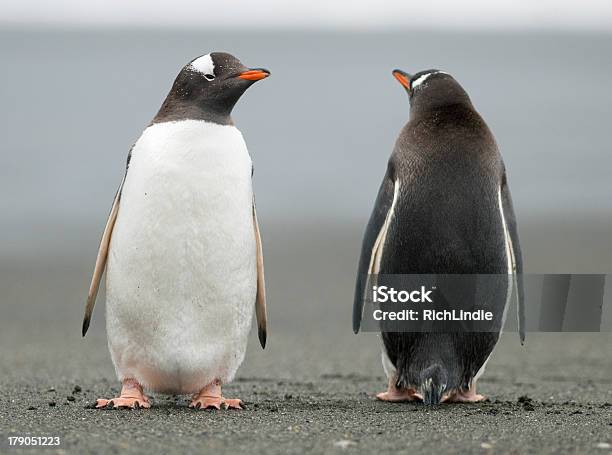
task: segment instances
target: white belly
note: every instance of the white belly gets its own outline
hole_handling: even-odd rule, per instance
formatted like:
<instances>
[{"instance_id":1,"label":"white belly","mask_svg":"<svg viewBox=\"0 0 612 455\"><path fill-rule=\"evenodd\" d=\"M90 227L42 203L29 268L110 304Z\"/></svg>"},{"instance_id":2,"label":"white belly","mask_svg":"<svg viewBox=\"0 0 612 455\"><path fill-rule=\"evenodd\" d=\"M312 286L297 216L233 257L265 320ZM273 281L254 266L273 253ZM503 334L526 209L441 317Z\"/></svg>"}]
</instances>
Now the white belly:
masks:
<instances>
[{"instance_id":1,"label":"white belly","mask_svg":"<svg viewBox=\"0 0 612 455\"><path fill-rule=\"evenodd\" d=\"M243 359L252 318L256 293L256 249L252 219L251 161L241 134L235 127L212 124L201 121L188 120L157 124L147 128L133 148L131 161L123 189L118 216L112 236L107 269L107 329L110 352L119 378L133 377L149 389L161 392L194 393L215 379L230 382Z\"/></svg>"}]
</instances>

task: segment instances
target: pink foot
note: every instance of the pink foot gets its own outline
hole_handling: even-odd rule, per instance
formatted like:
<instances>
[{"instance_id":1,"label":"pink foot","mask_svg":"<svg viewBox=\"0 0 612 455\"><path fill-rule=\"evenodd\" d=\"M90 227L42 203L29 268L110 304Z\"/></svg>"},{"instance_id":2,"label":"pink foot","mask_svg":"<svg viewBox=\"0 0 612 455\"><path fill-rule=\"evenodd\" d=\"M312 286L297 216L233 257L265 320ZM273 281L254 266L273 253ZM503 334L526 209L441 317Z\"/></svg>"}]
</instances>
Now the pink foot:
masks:
<instances>
[{"instance_id":1,"label":"pink foot","mask_svg":"<svg viewBox=\"0 0 612 455\"><path fill-rule=\"evenodd\" d=\"M203 388L198 394L194 395L193 400L188 407L199 409L221 409L221 405L226 409L242 409L242 401L239 399L228 399L223 397L221 393L220 381L214 381L214 382Z\"/></svg>"},{"instance_id":2,"label":"pink foot","mask_svg":"<svg viewBox=\"0 0 612 455\"><path fill-rule=\"evenodd\" d=\"M387 390L389 391L379 393L376 395L377 399L381 401L394 402L400 402L421 401L422 399L420 395L416 393L415 389L396 389L395 391Z\"/></svg>"},{"instance_id":3,"label":"pink foot","mask_svg":"<svg viewBox=\"0 0 612 455\"><path fill-rule=\"evenodd\" d=\"M415 389L407 388L397 388L395 384L395 380L389 380L388 388L387 391L379 393L376 396L378 400L389 402L403 402L418 401L422 400L421 395L417 393Z\"/></svg>"},{"instance_id":4,"label":"pink foot","mask_svg":"<svg viewBox=\"0 0 612 455\"><path fill-rule=\"evenodd\" d=\"M96 408L104 408L111 404L112 404L113 408L128 408L132 409L145 408L150 408L151 406L149 398L145 395L144 395L142 387L136 380L132 379L124 379L120 397L109 399L98 399L96 403Z\"/></svg>"},{"instance_id":5,"label":"pink foot","mask_svg":"<svg viewBox=\"0 0 612 455\"><path fill-rule=\"evenodd\" d=\"M476 394L476 385L474 384L467 390L461 390L450 393L450 394L442 399L442 402L459 403L473 403L482 401L486 399L486 397L480 394Z\"/></svg>"},{"instance_id":6,"label":"pink foot","mask_svg":"<svg viewBox=\"0 0 612 455\"><path fill-rule=\"evenodd\" d=\"M222 402L222 397L206 396L200 394L195 396L193 400L188 407L199 409L220 409Z\"/></svg>"}]
</instances>

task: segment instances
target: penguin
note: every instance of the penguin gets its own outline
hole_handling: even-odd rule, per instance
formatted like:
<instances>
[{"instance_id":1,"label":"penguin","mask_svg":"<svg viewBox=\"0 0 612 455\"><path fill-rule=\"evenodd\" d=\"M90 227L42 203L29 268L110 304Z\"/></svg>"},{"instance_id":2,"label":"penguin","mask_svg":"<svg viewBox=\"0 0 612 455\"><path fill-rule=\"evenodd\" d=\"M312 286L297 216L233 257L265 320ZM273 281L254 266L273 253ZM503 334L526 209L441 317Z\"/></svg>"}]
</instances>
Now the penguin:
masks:
<instances>
[{"instance_id":1,"label":"penguin","mask_svg":"<svg viewBox=\"0 0 612 455\"><path fill-rule=\"evenodd\" d=\"M190 408L241 408L242 400L222 397L221 386L231 381L244 358L254 309L257 317L259 342L265 347L267 335L266 299L262 246L252 185L253 165L243 137L234 124L231 113L236 102L253 83L271 75L267 69L245 67L237 58L227 53L215 52L195 58L181 69L159 111L133 146L128 156L125 174L117 192L102 237L88 295L82 329L83 337L88 329L102 275L106 266L106 325L109 351L122 389L119 398L97 399L96 408L150 408L151 401L144 391L172 394L193 394Z\"/></svg>"},{"instance_id":2,"label":"penguin","mask_svg":"<svg viewBox=\"0 0 612 455\"><path fill-rule=\"evenodd\" d=\"M353 311L353 330L357 334L361 324L369 277L385 274L494 274L501 277L502 289L495 289L489 302L474 302L504 315L511 300L516 300L521 344L524 339L524 321L521 253L515 216L504 164L493 135L460 84L448 73L433 69L411 74L396 69L392 73L408 94L410 106L409 120L397 139L363 239L356 283ZM476 392L476 383L500 336L503 320L498 331L484 332L387 332L381 327L383 368L388 380L388 389L376 396L381 401L420 401L432 405L444 402L476 402L485 398ZM475 295L475 289L467 289L467 295Z\"/></svg>"}]
</instances>

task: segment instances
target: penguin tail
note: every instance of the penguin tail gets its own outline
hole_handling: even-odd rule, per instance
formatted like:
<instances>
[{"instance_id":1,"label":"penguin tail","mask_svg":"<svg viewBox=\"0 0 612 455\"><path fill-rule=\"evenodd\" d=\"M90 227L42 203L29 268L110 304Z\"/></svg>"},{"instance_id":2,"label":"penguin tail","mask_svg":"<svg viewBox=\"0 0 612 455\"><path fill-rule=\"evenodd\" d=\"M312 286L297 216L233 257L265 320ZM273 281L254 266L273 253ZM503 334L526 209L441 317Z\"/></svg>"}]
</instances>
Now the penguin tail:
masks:
<instances>
[{"instance_id":1,"label":"penguin tail","mask_svg":"<svg viewBox=\"0 0 612 455\"><path fill-rule=\"evenodd\" d=\"M424 404L429 405L435 405L440 404L442 398L447 388L447 371L439 364L434 364L421 371L420 376L420 384L419 388L422 395Z\"/></svg>"}]
</instances>

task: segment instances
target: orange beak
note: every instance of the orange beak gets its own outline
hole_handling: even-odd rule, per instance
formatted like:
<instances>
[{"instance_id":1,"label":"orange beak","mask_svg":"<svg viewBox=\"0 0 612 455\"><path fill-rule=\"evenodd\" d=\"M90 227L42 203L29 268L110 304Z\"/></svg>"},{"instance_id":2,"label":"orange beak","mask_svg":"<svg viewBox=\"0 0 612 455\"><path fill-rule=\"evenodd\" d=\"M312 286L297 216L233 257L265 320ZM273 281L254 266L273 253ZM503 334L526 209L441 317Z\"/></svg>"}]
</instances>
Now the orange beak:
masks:
<instances>
[{"instance_id":1,"label":"orange beak","mask_svg":"<svg viewBox=\"0 0 612 455\"><path fill-rule=\"evenodd\" d=\"M238 76L239 78L251 81L257 81L265 78L269 76L270 74L271 73L267 70L263 69L253 69L240 73Z\"/></svg>"},{"instance_id":2,"label":"orange beak","mask_svg":"<svg viewBox=\"0 0 612 455\"><path fill-rule=\"evenodd\" d=\"M392 73L393 75L400 83L403 86L407 89L410 90L410 81L407 75L407 74L402 71L398 70L394 70Z\"/></svg>"}]
</instances>

